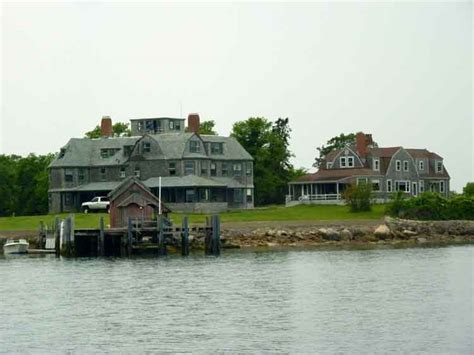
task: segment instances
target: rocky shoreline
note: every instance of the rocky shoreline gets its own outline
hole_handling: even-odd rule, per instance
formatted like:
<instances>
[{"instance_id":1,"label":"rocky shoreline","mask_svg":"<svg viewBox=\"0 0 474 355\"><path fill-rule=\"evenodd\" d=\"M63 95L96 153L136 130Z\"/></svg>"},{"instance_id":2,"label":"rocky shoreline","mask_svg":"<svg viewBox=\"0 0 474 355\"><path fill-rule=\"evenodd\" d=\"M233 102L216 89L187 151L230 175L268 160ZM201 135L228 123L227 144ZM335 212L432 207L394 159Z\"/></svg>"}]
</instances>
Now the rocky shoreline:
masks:
<instances>
[{"instance_id":1,"label":"rocky shoreline","mask_svg":"<svg viewBox=\"0 0 474 355\"><path fill-rule=\"evenodd\" d=\"M356 222L339 225L332 223L322 227L320 223L313 225L295 225L278 228L266 227L260 227L243 232L240 228L223 228L221 238L223 247L235 248L276 247L339 246L368 246L381 245L408 246L424 244L449 244L474 243L474 221L417 221L397 219L386 217L382 223L371 225ZM192 243L197 246L202 243L199 237Z\"/></svg>"},{"instance_id":2,"label":"rocky shoreline","mask_svg":"<svg viewBox=\"0 0 474 355\"><path fill-rule=\"evenodd\" d=\"M461 244L474 243L474 221L420 221L397 219L386 217L382 221L366 220L359 221L353 220L349 221L261 222L224 224L221 229L221 244L223 249L278 248L322 248L326 247L339 248L400 247ZM190 248L198 250L204 248L204 235L196 235L190 234ZM32 248L37 244L37 231L26 235L20 232L16 232L8 237L28 239ZM179 248L180 240L176 239L168 241L169 246ZM6 241L7 236L0 232L0 247Z\"/></svg>"}]
</instances>

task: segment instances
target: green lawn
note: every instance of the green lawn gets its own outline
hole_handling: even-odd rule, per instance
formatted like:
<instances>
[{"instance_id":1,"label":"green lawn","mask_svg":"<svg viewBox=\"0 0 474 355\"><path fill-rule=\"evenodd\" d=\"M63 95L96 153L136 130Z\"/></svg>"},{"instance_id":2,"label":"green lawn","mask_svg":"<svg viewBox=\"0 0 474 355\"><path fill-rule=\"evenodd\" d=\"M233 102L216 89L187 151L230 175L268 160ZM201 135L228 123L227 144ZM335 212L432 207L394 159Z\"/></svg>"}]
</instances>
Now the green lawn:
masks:
<instances>
[{"instance_id":1,"label":"green lawn","mask_svg":"<svg viewBox=\"0 0 474 355\"><path fill-rule=\"evenodd\" d=\"M385 206L376 204L371 212L355 213L350 213L348 206L342 206L330 205L326 206L318 205L300 205L295 207L273 206L248 210L229 212L220 214L222 222L270 221L300 221L323 220L346 220L369 219L378 219L382 218L384 214ZM49 225L52 225L55 215L44 215L42 216L34 216L4 217L0 218L0 230L33 230L38 229L41 220ZM101 216L105 216L105 224L109 224L109 218L108 214L96 214L92 213L88 214L79 213L75 215L75 222L76 228L94 228L99 226L99 220ZM206 215L202 214L188 214L191 223L204 223ZM181 224L182 217L186 214L172 213L171 218L175 224ZM60 214L59 217L64 218L68 214Z\"/></svg>"}]
</instances>

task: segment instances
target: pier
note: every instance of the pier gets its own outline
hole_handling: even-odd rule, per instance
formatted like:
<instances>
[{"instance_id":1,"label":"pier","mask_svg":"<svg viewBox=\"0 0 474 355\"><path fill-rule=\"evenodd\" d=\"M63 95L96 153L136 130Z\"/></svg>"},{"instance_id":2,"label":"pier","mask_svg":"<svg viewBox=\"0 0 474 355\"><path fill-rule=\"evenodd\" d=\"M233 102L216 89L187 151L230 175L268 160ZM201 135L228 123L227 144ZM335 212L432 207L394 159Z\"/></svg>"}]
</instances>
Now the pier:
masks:
<instances>
[{"instance_id":1,"label":"pier","mask_svg":"<svg viewBox=\"0 0 474 355\"><path fill-rule=\"evenodd\" d=\"M189 256L191 240L197 237L204 238L204 255L220 256L220 217L216 215L208 217L204 226L189 226L188 217L184 217L181 226L174 226L170 220L163 215L149 220L129 217L125 227L113 228L106 228L103 217L101 217L97 228L75 228L74 214L65 219L61 220L57 217L50 228L41 223L38 240L39 247L46 252L54 252L57 256L76 257L98 257L103 256L126 257L133 255L148 254L163 256L169 251L178 252L183 256Z\"/></svg>"}]
</instances>

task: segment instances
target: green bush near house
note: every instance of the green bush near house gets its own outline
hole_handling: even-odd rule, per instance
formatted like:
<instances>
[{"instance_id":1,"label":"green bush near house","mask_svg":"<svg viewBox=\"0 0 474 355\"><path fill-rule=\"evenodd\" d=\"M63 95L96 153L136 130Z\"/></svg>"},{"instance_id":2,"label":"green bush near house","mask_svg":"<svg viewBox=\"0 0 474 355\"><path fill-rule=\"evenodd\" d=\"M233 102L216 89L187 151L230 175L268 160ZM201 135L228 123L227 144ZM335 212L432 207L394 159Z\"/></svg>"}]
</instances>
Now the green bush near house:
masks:
<instances>
[{"instance_id":1,"label":"green bush near house","mask_svg":"<svg viewBox=\"0 0 474 355\"><path fill-rule=\"evenodd\" d=\"M365 184L363 183L358 185L352 184L347 187L342 194L342 197L345 201L350 207L350 212L364 212L371 211L372 188L370 184Z\"/></svg>"},{"instance_id":2,"label":"green bush near house","mask_svg":"<svg viewBox=\"0 0 474 355\"><path fill-rule=\"evenodd\" d=\"M396 217L408 219L429 220L474 220L474 196L457 195L451 198L446 198L434 192L426 192L416 197L410 198L404 198L404 194L400 192L393 195L391 203L387 207L387 214Z\"/></svg>"}]
</instances>

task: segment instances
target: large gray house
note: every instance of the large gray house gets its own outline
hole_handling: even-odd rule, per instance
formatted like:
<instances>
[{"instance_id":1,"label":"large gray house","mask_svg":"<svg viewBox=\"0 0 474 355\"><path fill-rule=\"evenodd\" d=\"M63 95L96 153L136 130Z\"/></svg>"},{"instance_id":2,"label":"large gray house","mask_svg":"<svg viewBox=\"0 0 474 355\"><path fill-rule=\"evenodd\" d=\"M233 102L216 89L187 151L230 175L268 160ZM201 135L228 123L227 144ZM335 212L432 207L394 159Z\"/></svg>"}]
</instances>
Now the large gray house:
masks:
<instances>
[{"instance_id":1,"label":"large gray house","mask_svg":"<svg viewBox=\"0 0 474 355\"><path fill-rule=\"evenodd\" d=\"M409 195L415 196L425 191L433 191L445 195L449 194L449 187L450 177L444 166L442 157L425 149L406 149L402 147L387 147L383 148L373 145L372 135L359 132L356 136L356 144L347 146L343 149L332 150L326 157L325 163L316 173L305 175L289 183L289 193L286 198L286 205L289 206L301 203L314 203L321 204L342 203L341 193L349 184L370 183L376 200L380 202L386 201L393 192L401 191Z\"/></svg>"},{"instance_id":2,"label":"large gray house","mask_svg":"<svg viewBox=\"0 0 474 355\"><path fill-rule=\"evenodd\" d=\"M216 212L232 209L240 209L253 208L253 159L234 138L199 134L199 116L191 113L188 117L188 129L185 131L185 119L168 117L131 119L131 137L113 137L111 120L108 116L101 119L101 138L96 139L82 138L73 138L61 149L59 154L50 166L49 210L53 213L79 211L83 202L91 200L94 196L105 196L129 176L137 177L158 196L159 181L161 176L162 200L172 211L195 212Z\"/></svg>"}]
</instances>

